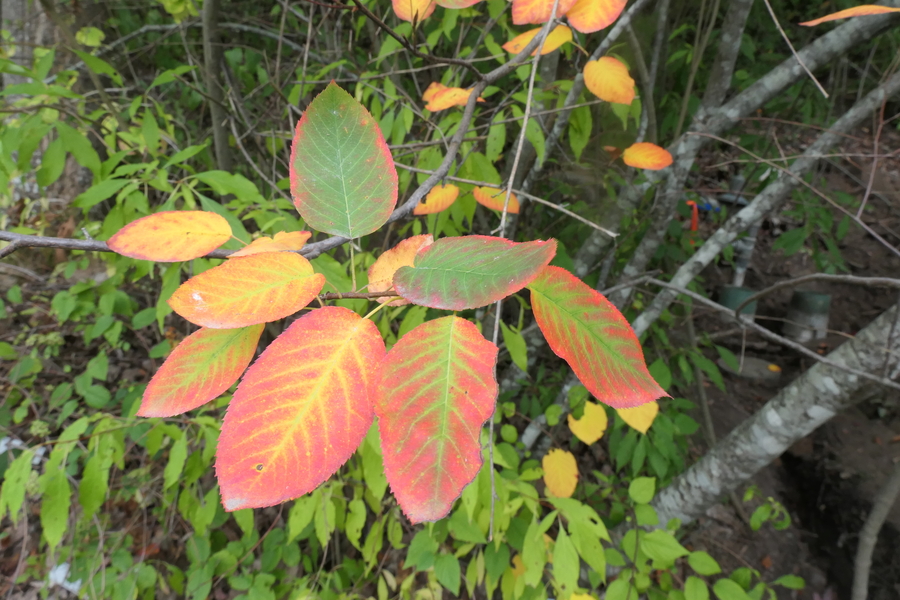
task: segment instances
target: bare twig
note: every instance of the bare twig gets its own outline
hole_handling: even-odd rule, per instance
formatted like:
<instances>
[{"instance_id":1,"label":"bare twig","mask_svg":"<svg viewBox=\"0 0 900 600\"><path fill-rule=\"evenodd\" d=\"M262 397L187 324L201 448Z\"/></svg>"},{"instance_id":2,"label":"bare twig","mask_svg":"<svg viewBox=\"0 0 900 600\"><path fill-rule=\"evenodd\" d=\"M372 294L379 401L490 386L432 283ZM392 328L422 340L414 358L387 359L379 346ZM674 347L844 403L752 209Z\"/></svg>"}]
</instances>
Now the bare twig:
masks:
<instances>
[{"instance_id":1,"label":"bare twig","mask_svg":"<svg viewBox=\"0 0 900 600\"><path fill-rule=\"evenodd\" d=\"M878 287L889 287L900 288L900 279L880 277L861 277L850 275L845 275L818 273L781 281L752 295L744 301L735 309L734 314L739 315L742 309L748 305L780 289L787 287L794 287L812 281L822 281L854 285Z\"/></svg>"},{"instance_id":2,"label":"bare twig","mask_svg":"<svg viewBox=\"0 0 900 600\"><path fill-rule=\"evenodd\" d=\"M891 476L877 494L874 500L872 509L860 533L854 567L854 576L851 600L866 600L868 593L868 582L873 552L878 538L878 534L889 512L900 492L900 461L894 465Z\"/></svg>"},{"instance_id":3,"label":"bare twig","mask_svg":"<svg viewBox=\"0 0 900 600\"><path fill-rule=\"evenodd\" d=\"M789 38L781 26L779 21L769 1L770 0L763 0L773 21L781 35L788 45L792 53L808 76L815 84L824 97L828 99L829 95L820 83L815 77L797 53Z\"/></svg>"},{"instance_id":4,"label":"bare twig","mask_svg":"<svg viewBox=\"0 0 900 600\"><path fill-rule=\"evenodd\" d=\"M204 81L209 95L212 101L209 105L212 126L215 156L218 169L223 171L230 172L232 167L231 152L228 141L228 134L225 122L227 118L223 105L224 95L219 76L220 65L222 55L218 32L218 0L207 0L203 2L202 12L202 29L204 64Z\"/></svg>"}]
</instances>

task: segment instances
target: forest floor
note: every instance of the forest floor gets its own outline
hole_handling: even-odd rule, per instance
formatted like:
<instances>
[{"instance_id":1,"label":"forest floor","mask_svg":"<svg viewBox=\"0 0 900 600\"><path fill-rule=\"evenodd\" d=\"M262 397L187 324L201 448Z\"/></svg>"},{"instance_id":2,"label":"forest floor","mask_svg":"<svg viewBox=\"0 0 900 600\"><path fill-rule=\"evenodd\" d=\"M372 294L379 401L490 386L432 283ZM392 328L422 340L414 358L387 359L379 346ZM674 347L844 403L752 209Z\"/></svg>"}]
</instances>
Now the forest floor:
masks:
<instances>
[{"instance_id":1,"label":"forest floor","mask_svg":"<svg viewBox=\"0 0 900 600\"><path fill-rule=\"evenodd\" d=\"M757 533L744 523L730 504L716 505L701 522L694 539L718 559L726 571L745 565L776 577L790 572L805 577L808 589L799 593L784 591L783 598L828 598L825 591L830 588L835 599L850 598L857 538L873 498L900 459L900 393L866 387L857 406L839 415L798 443L749 482L760 489L755 505L769 496L785 505L793 519L791 528L778 532L768 523ZM779 379L762 381L724 373L725 392L706 384L715 430L720 439L771 399L779 389L811 366L812 361L750 332L726 334L734 326L723 323L718 315L696 311L698 332L723 335L715 341L739 355L761 359L782 368ZM800 289L832 295L827 338L808 343L811 349L826 355L897 301L897 290L818 282L803 285ZM780 281L820 272L808 247L790 256L772 248L779 233L804 224L791 216L797 202L762 224L744 286L759 291ZM900 246L900 157L878 160L863 221L896 249ZM855 214L866 193L872 171L872 159L854 157L872 153L872 134L863 130L868 139L849 140L843 151L848 154L823 163L819 173L829 197L840 191L857 198L857 206L846 207ZM900 598L900 503L895 504L880 534L870 578L870 600L886 600ZM852 226L839 246L850 275L896 277L900 271L900 251L892 250L858 227ZM785 287L759 300L756 322L780 334L793 290ZM708 293L732 282L733 269L723 262L709 266L702 274ZM806 145L803 136L782 132L782 152L794 155ZM714 173L734 157L705 155L701 174ZM900 148L900 133L884 131L880 148ZM829 208L836 224L844 215L835 207Z\"/></svg>"}]
</instances>

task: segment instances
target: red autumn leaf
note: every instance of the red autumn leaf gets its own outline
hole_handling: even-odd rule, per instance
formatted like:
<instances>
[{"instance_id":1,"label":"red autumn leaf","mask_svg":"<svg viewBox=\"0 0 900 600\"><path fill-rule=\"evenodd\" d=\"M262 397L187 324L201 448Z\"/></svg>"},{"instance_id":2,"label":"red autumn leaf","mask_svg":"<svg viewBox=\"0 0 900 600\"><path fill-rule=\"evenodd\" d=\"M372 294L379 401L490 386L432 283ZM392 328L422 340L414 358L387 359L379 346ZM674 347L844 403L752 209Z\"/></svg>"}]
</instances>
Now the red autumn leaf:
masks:
<instances>
[{"instance_id":1,"label":"red autumn leaf","mask_svg":"<svg viewBox=\"0 0 900 600\"><path fill-rule=\"evenodd\" d=\"M577 30L583 33L592 33L605 28L614 22L619 16L625 7L627 0L577 0L575 4L566 14L569 24Z\"/></svg>"},{"instance_id":2,"label":"red autumn leaf","mask_svg":"<svg viewBox=\"0 0 900 600\"><path fill-rule=\"evenodd\" d=\"M375 406L381 436L385 474L402 510L413 523L437 520L447 515L456 499L477 474L482 464L480 434L484 422L492 415L498 392L494 369L498 348L482 336L475 325L461 318L449 316L424 323L403 336L386 355Z\"/></svg>"},{"instance_id":3,"label":"red autumn leaf","mask_svg":"<svg viewBox=\"0 0 900 600\"><path fill-rule=\"evenodd\" d=\"M434 0L392 0L393 9L396 15L399 19L411 22L421 22L432 14L436 8L436 4Z\"/></svg>"},{"instance_id":4,"label":"red autumn leaf","mask_svg":"<svg viewBox=\"0 0 900 600\"><path fill-rule=\"evenodd\" d=\"M823 17L811 21L799 23L802 26L815 26L822 23L852 17L885 14L887 13L900 12L900 8L872 5L861 5L833 13Z\"/></svg>"},{"instance_id":5,"label":"red autumn leaf","mask_svg":"<svg viewBox=\"0 0 900 600\"><path fill-rule=\"evenodd\" d=\"M557 25L548 35L541 50L542 56L554 51L566 43L572 42L572 30L564 25ZM517 54L523 50L538 34L542 28L536 28L517 36L503 45L503 49L513 54ZM530 55L535 56L537 49Z\"/></svg>"},{"instance_id":6,"label":"red autumn leaf","mask_svg":"<svg viewBox=\"0 0 900 600\"><path fill-rule=\"evenodd\" d=\"M294 204L308 225L320 231L349 238L356 238L376 231L385 223L396 205L398 193L398 180L391 153L376 122L366 109L333 81L307 108L297 125L292 148L290 175Z\"/></svg>"},{"instance_id":7,"label":"red autumn leaf","mask_svg":"<svg viewBox=\"0 0 900 600\"><path fill-rule=\"evenodd\" d=\"M556 251L556 240L517 243L497 237L471 235L473 236L443 238L419 251L413 267L401 267L394 275L394 287L402 297L422 306L450 310L461 310L485 306L514 293L530 283L553 258Z\"/></svg>"},{"instance_id":8,"label":"red autumn leaf","mask_svg":"<svg viewBox=\"0 0 900 600\"><path fill-rule=\"evenodd\" d=\"M473 189L473 195L477 202L482 205L493 210L502 211L505 201L506 192L493 187L477 187ZM518 214L520 209L519 203L514 193L510 193L509 202L507 208L507 212L511 214Z\"/></svg>"},{"instance_id":9,"label":"red autumn leaf","mask_svg":"<svg viewBox=\"0 0 900 600\"><path fill-rule=\"evenodd\" d=\"M275 234L274 238L264 236L252 241L249 245L234 253L228 256L228 258L233 258L268 252L279 252L300 250L311 236L311 232L306 231L298 232L280 232Z\"/></svg>"},{"instance_id":10,"label":"red autumn leaf","mask_svg":"<svg viewBox=\"0 0 900 600\"><path fill-rule=\"evenodd\" d=\"M667 395L649 373L645 364L641 345L627 321L607 299L567 271L559 267L547 266L529 286L532 305L537 323L553 351L567 362L584 385L598 400L616 408L636 407Z\"/></svg>"},{"instance_id":11,"label":"red autumn leaf","mask_svg":"<svg viewBox=\"0 0 900 600\"><path fill-rule=\"evenodd\" d=\"M441 212L451 206L456 200L460 191L456 185L449 184L435 186L427 195L426 198L415 207L413 214L419 216Z\"/></svg>"},{"instance_id":12,"label":"red autumn leaf","mask_svg":"<svg viewBox=\"0 0 900 600\"><path fill-rule=\"evenodd\" d=\"M239 329L200 329L186 338L174 349L146 387L138 415L144 417L171 417L199 407L223 393L237 380L253 359L264 325L259 324Z\"/></svg>"},{"instance_id":13,"label":"red autumn leaf","mask_svg":"<svg viewBox=\"0 0 900 600\"><path fill-rule=\"evenodd\" d=\"M326 307L315 310L296 321L268 347L246 373L226 412L217 449L216 470L225 510L271 506L310 492L331 476L355 451L372 424L374 415L372 394L385 349L381 336L373 322L341 307Z\"/></svg>"},{"instance_id":14,"label":"red autumn leaf","mask_svg":"<svg viewBox=\"0 0 900 600\"><path fill-rule=\"evenodd\" d=\"M373 292L384 292L393 288L392 278L397 269L403 266L412 266L417 252L423 247L432 244L434 240L432 234L425 234L405 239L392 248L383 253L368 270L368 291ZM391 306L400 306L409 304L409 301L402 298L394 299L387 297L378 298L379 303L391 302Z\"/></svg>"},{"instance_id":15,"label":"red autumn leaf","mask_svg":"<svg viewBox=\"0 0 900 600\"><path fill-rule=\"evenodd\" d=\"M602 57L598 60L588 62L584 69L584 81L589 90L602 100L609 102L630 105L635 97L634 80L630 77L627 67L620 61L612 57Z\"/></svg>"},{"instance_id":16,"label":"red autumn leaf","mask_svg":"<svg viewBox=\"0 0 900 600\"><path fill-rule=\"evenodd\" d=\"M513 0L512 7L513 23L517 25L530 24L542 24L547 22L551 17L554 0ZM562 18L575 3L575 0L560 0L557 9L556 18Z\"/></svg>"},{"instance_id":17,"label":"red autumn leaf","mask_svg":"<svg viewBox=\"0 0 900 600\"><path fill-rule=\"evenodd\" d=\"M326 281L323 275L314 273L313 268L307 259L295 253L282 252L257 254L233 259L192 278L180 286L169 300L169 304L176 313L194 324L217 329L231 329L278 320L302 309L318 294Z\"/></svg>"},{"instance_id":18,"label":"red autumn leaf","mask_svg":"<svg viewBox=\"0 0 900 600\"><path fill-rule=\"evenodd\" d=\"M641 168L651 170L661 170L671 165L673 161L671 154L666 150L654 144L647 142L640 142L632 145L623 152L623 160L626 165L637 168Z\"/></svg>"},{"instance_id":19,"label":"red autumn leaf","mask_svg":"<svg viewBox=\"0 0 900 600\"><path fill-rule=\"evenodd\" d=\"M125 226L109 239L108 244L111 249L119 254L134 258L159 262L173 262L190 260L204 256L230 239L233 234L228 223L222 216L211 212L197 211L166 211L153 214L139 219Z\"/></svg>"}]
</instances>

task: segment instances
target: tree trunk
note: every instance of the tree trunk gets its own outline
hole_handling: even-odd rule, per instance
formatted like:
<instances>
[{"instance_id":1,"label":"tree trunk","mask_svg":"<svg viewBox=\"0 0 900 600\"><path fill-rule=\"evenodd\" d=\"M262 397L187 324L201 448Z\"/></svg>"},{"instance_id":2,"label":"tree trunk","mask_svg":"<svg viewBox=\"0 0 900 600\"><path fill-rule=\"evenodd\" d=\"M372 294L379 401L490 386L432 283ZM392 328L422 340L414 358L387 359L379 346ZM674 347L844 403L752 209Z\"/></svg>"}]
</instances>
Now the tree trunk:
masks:
<instances>
[{"instance_id":1,"label":"tree trunk","mask_svg":"<svg viewBox=\"0 0 900 600\"><path fill-rule=\"evenodd\" d=\"M702 458L657 495L653 502L663 526L673 517L687 523L701 515L724 495L734 490L771 462L797 441L808 435L839 412L853 405L859 397L858 392L863 385L869 385L864 379L823 363L818 363L784 388L759 411L737 427L717 444ZM829 354L827 358L836 363L893 378L900 374L900 365L895 355L900 349L900 305L895 305L859 332L857 336Z\"/></svg>"}]
</instances>

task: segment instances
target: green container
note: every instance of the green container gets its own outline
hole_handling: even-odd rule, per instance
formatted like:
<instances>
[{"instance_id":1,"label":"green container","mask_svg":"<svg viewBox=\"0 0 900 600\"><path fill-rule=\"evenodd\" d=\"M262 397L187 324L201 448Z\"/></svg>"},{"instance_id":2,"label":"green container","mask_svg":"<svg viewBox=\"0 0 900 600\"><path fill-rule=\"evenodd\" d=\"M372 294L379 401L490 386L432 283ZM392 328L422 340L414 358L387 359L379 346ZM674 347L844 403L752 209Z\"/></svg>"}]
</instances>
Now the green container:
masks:
<instances>
[{"instance_id":1,"label":"green container","mask_svg":"<svg viewBox=\"0 0 900 600\"><path fill-rule=\"evenodd\" d=\"M828 330L831 296L827 294L797 290L793 294L789 304L783 331L785 336L798 342L802 343L825 338Z\"/></svg>"},{"instance_id":2,"label":"green container","mask_svg":"<svg viewBox=\"0 0 900 600\"><path fill-rule=\"evenodd\" d=\"M718 303L734 311L747 299L756 293L756 291L748 288L732 286L723 286L720 290ZM740 319L751 322L754 320L758 302L754 301L747 305L741 310ZM727 321L731 321L731 316L723 313L723 319Z\"/></svg>"}]
</instances>

